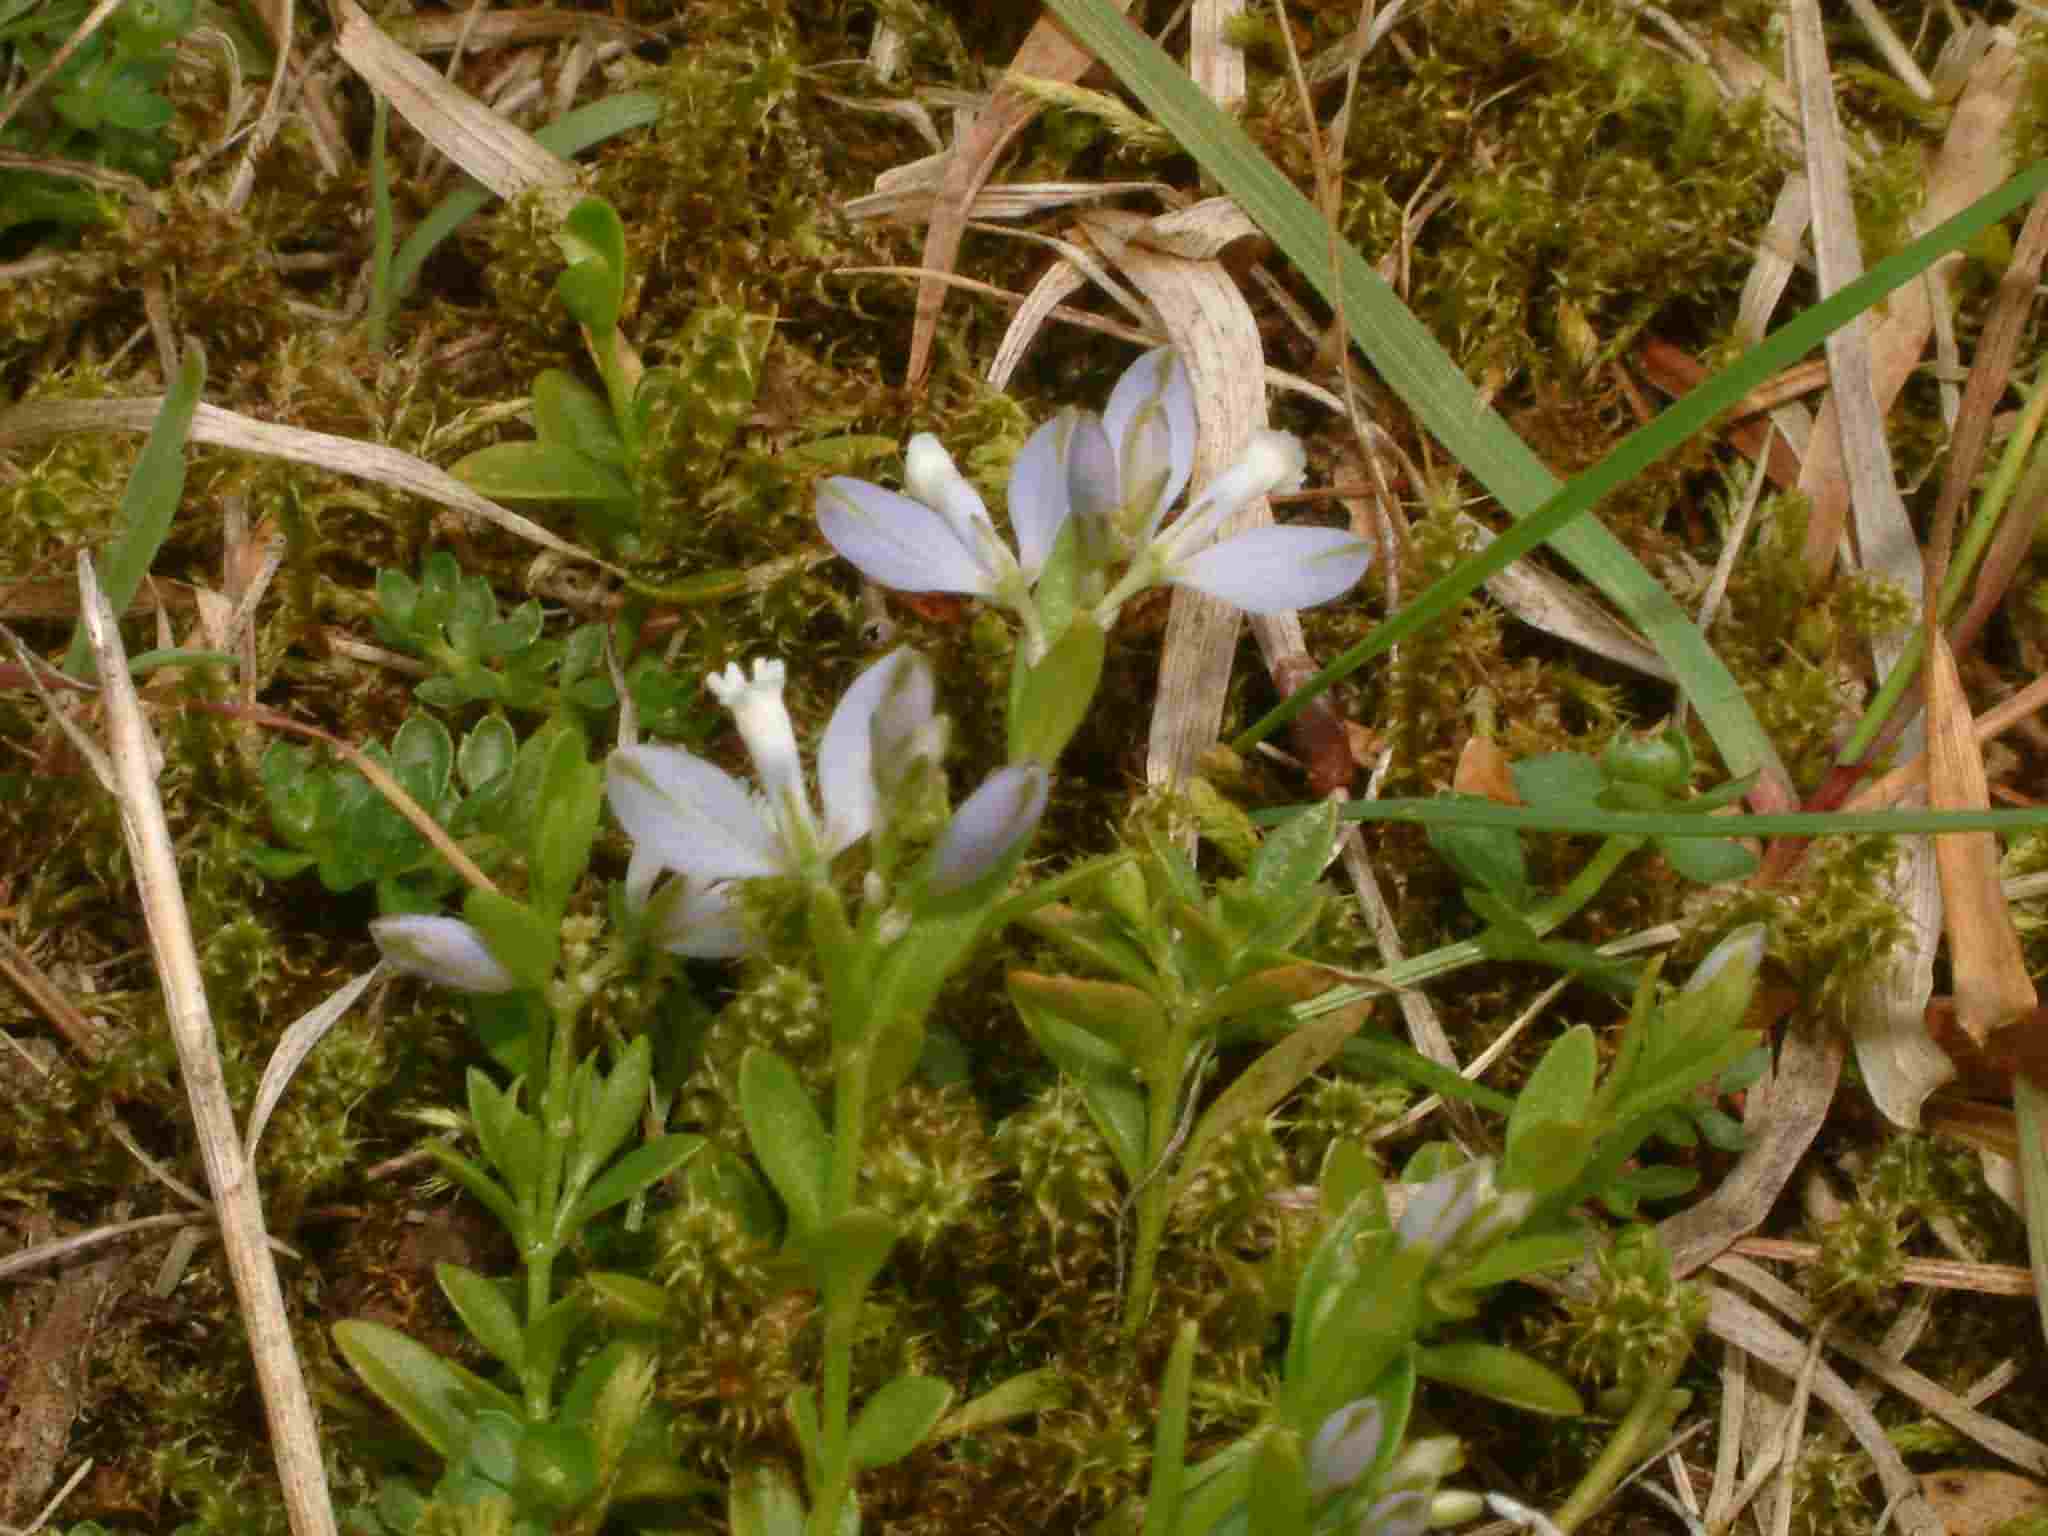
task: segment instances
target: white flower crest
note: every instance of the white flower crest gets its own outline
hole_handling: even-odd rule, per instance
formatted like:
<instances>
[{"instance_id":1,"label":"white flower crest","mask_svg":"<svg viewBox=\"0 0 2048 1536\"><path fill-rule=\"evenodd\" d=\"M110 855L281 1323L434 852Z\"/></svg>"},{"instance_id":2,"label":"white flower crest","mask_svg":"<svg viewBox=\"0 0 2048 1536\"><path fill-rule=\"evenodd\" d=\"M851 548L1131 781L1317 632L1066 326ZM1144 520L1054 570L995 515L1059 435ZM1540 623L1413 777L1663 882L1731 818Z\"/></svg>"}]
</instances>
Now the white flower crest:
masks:
<instances>
[{"instance_id":1,"label":"white flower crest","mask_svg":"<svg viewBox=\"0 0 2048 1536\"><path fill-rule=\"evenodd\" d=\"M780 660L758 662L750 677L734 664L712 680L711 687L732 714L755 767L758 792L710 762L680 748L650 745L619 749L607 761L607 799L636 846L630 882L649 890L659 870L674 870L711 888L719 882L776 875L815 875L824 863L872 830L880 800L873 772L875 724L881 714L885 742L929 739L930 682L915 678L927 663L905 648L868 667L842 697L819 743L817 772L823 807L822 820L812 803L782 692L786 673Z\"/></svg>"}]
</instances>

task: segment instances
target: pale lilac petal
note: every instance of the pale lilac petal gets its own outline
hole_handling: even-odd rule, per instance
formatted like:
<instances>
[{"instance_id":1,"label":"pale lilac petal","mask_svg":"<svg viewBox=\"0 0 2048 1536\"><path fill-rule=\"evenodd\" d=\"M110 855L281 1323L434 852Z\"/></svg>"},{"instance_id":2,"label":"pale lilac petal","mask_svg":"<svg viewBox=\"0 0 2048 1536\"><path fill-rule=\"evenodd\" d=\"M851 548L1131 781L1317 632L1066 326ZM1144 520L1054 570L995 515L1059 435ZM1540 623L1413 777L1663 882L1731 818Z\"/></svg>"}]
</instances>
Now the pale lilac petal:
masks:
<instances>
[{"instance_id":1,"label":"pale lilac petal","mask_svg":"<svg viewBox=\"0 0 2048 1536\"><path fill-rule=\"evenodd\" d=\"M1035 581L1070 513L1065 447L1079 413L1068 410L1035 429L1013 463L1007 489L1008 514L1018 542L1018 563L1026 579Z\"/></svg>"},{"instance_id":2,"label":"pale lilac petal","mask_svg":"<svg viewBox=\"0 0 2048 1536\"><path fill-rule=\"evenodd\" d=\"M1244 505L1279 488L1289 488L1299 483L1306 461L1303 446L1291 433L1259 428L1253 432L1237 458L1205 485L1200 495L1171 527L1159 535L1155 546L1167 564L1177 564L1209 543L1220 525Z\"/></svg>"},{"instance_id":3,"label":"pale lilac petal","mask_svg":"<svg viewBox=\"0 0 2048 1536\"><path fill-rule=\"evenodd\" d=\"M1310 1499L1320 1499L1333 1490L1351 1487L1376 1460L1383 1431L1383 1411L1378 1401L1370 1398L1351 1402L1327 1416L1312 1440L1308 1457Z\"/></svg>"},{"instance_id":4,"label":"pale lilac petal","mask_svg":"<svg viewBox=\"0 0 2048 1536\"><path fill-rule=\"evenodd\" d=\"M378 918L369 923L371 934L386 963L395 970L467 993L492 994L513 990L517 982L492 953L480 932L467 922L450 916L413 914Z\"/></svg>"},{"instance_id":5,"label":"pale lilac petal","mask_svg":"<svg viewBox=\"0 0 2048 1536\"><path fill-rule=\"evenodd\" d=\"M988 873L1034 833L1046 807L1051 777L1044 766L1037 763L1012 764L994 773L955 812L932 858L929 888L933 894L943 896L962 889Z\"/></svg>"},{"instance_id":6,"label":"pale lilac petal","mask_svg":"<svg viewBox=\"0 0 2048 1536\"><path fill-rule=\"evenodd\" d=\"M1067 499L1074 517L1107 523L1116 511L1119 489L1115 451L1101 418L1090 412L1077 412L1066 445Z\"/></svg>"},{"instance_id":7,"label":"pale lilac petal","mask_svg":"<svg viewBox=\"0 0 2048 1536\"><path fill-rule=\"evenodd\" d=\"M875 822L878 798L873 771L875 726L878 713L888 710L887 729L917 713L921 703L924 718L931 715L933 687L927 663L908 647L893 651L859 675L840 700L819 742L817 770L825 812L825 848L834 855L867 833Z\"/></svg>"},{"instance_id":8,"label":"pale lilac petal","mask_svg":"<svg viewBox=\"0 0 2048 1536\"><path fill-rule=\"evenodd\" d=\"M703 885L679 874L666 883L651 902L648 913L654 942L666 952L697 959L727 959L747 952L751 944L727 884Z\"/></svg>"},{"instance_id":9,"label":"pale lilac petal","mask_svg":"<svg viewBox=\"0 0 2048 1536\"><path fill-rule=\"evenodd\" d=\"M1760 968L1765 953L1767 932L1764 924L1752 922L1733 930L1717 943L1688 979L1683 989L1686 993L1703 991L1724 969L1734 967L1752 979Z\"/></svg>"},{"instance_id":10,"label":"pale lilac petal","mask_svg":"<svg viewBox=\"0 0 2048 1536\"><path fill-rule=\"evenodd\" d=\"M789 856L777 831L747 787L722 770L678 748L641 746L614 750L607 764L607 800L630 838L663 866L708 881L766 876L789 872Z\"/></svg>"},{"instance_id":11,"label":"pale lilac petal","mask_svg":"<svg viewBox=\"0 0 2048 1536\"><path fill-rule=\"evenodd\" d=\"M908 660L896 669L870 721L870 773L876 793L885 800L892 796L922 760L943 758L949 723L936 712L935 681L930 664L916 652L907 652Z\"/></svg>"},{"instance_id":12,"label":"pale lilac petal","mask_svg":"<svg viewBox=\"0 0 2048 1536\"><path fill-rule=\"evenodd\" d=\"M953 538L982 572L992 592L999 592L1018 571L1018 560L998 534L980 494L960 472L943 445L930 432L914 435L905 452L905 486L912 496L934 509L951 530Z\"/></svg>"},{"instance_id":13,"label":"pale lilac petal","mask_svg":"<svg viewBox=\"0 0 2048 1536\"><path fill-rule=\"evenodd\" d=\"M1156 527L1157 514L1174 503L1186 487L1193 463L1197 424L1192 382L1184 360L1172 348L1159 348L1143 355L1127 369L1114 386L1103 416L1108 439L1117 453L1123 486L1130 487L1135 471L1163 478L1156 505L1146 508L1147 521ZM1156 412L1158 431L1132 435L1132 428L1138 417ZM1135 465L1128 459L1131 448L1141 443L1149 446L1146 465Z\"/></svg>"},{"instance_id":14,"label":"pale lilac petal","mask_svg":"<svg viewBox=\"0 0 2048 1536\"><path fill-rule=\"evenodd\" d=\"M625 897L629 909L637 911L644 908L655 884L666 868L652 850L636 843L630 856L625 885Z\"/></svg>"},{"instance_id":15,"label":"pale lilac petal","mask_svg":"<svg viewBox=\"0 0 2048 1536\"><path fill-rule=\"evenodd\" d=\"M989 596L995 588L990 574L959 541L944 516L926 504L850 477L831 477L820 485L817 502L818 525L830 545L871 580L895 590Z\"/></svg>"},{"instance_id":16,"label":"pale lilac petal","mask_svg":"<svg viewBox=\"0 0 2048 1536\"><path fill-rule=\"evenodd\" d=\"M1168 568L1167 582L1194 588L1253 614L1270 614L1315 606L1340 596L1359 580L1371 561L1371 546L1340 529L1268 526L1240 533Z\"/></svg>"}]
</instances>

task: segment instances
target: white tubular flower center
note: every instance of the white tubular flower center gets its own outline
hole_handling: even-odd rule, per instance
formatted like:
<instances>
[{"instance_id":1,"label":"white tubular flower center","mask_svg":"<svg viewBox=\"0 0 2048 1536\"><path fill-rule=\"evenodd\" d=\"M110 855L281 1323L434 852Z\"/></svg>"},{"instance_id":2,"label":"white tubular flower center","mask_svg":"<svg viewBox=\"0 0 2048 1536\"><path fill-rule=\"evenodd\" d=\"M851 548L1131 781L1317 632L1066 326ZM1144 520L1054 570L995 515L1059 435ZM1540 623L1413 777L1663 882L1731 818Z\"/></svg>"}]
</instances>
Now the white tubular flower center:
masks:
<instances>
[{"instance_id":1,"label":"white tubular flower center","mask_svg":"<svg viewBox=\"0 0 2048 1536\"><path fill-rule=\"evenodd\" d=\"M733 717L755 767L760 787L781 827L786 848L800 859L819 846L817 821L807 796L794 728L783 699L786 670L781 659L756 661L752 678L748 679L736 663L708 679L710 688Z\"/></svg>"}]
</instances>

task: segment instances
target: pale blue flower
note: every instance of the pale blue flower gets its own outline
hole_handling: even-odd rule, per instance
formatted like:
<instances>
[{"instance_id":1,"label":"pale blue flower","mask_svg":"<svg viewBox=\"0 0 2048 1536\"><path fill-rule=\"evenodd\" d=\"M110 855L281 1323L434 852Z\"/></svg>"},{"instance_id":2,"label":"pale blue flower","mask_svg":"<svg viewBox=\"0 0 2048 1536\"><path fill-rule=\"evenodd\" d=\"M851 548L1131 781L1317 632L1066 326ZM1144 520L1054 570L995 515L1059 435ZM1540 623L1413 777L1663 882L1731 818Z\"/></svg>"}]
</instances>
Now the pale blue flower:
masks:
<instances>
[{"instance_id":1,"label":"pale blue flower","mask_svg":"<svg viewBox=\"0 0 2048 1536\"><path fill-rule=\"evenodd\" d=\"M1042 764L1030 762L1009 765L993 773L954 813L931 858L926 888L936 896L950 895L980 880L1033 836L1047 806L1051 776Z\"/></svg>"},{"instance_id":2,"label":"pale blue flower","mask_svg":"<svg viewBox=\"0 0 2048 1536\"><path fill-rule=\"evenodd\" d=\"M908 649L895 651L864 671L841 699L820 740L817 757L823 818L812 804L783 692L786 671L779 659L757 662L750 677L734 664L709 682L732 715L754 765L758 789L682 748L648 745L615 750L607 764L607 799L635 845L633 882L650 889L654 870L671 869L704 884L775 875L810 875L873 828L880 799L874 769L879 734L885 761L899 759L919 743L930 746L931 695L927 664Z\"/></svg>"},{"instance_id":3,"label":"pale blue flower","mask_svg":"<svg viewBox=\"0 0 2048 1536\"><path fill-rule=\"evenodd\" d=\"M518 983L492 953L482 934L472 925L453 916L409 914L377 918L370 923L370 933L388 967L466 993L493 994L513 990Z\"/></svg>"},{"instance_id":4,"label":"pale blue flower","mask_svg":"<svg viewBox=\"0 0 2048 1536\"><path fill-rule=\"evenodd\" d=\"M1396 1228L1400 1247L1423 1250L1437 1258L1478 1252L1518 1227L1533 1203L1533 1194L1526 1190L1497 1190L1492 1159L1473 1159L1436 1177L1412 1194Z\"/></svg>"},{"instance_id":5,"label":"pale blue flower","mask_svg":"<svg viewBox=\"0 0 2048 1536\"><path fill-rule=\"evenodd\" d=\"M1043 651L1033 588L1063 529L1073 521L1083 567L1093 584L1096 622L1107 627L1130 596L1158 584L1190 586L1253 613L1271 613L1327 603L1355 583L1370 562L1370 547L1340 529L1266 526L1217 541L1218 528L1247 502L1299 483L1306 460L1299 441L1287 432L1255 431L1237 460L1215 477L1175 523L1165 521L1190 480L1197 437L1191 378L1179 354L1162 347L1140 357L1119 379L1101 416L1070 408L1035 430L1017 457L1008 482L1008 514L1018 542L1014 554L997 533L983 502L930 434L913 437L906 456L906 497L849 477L832 477L819 488L820 529L831 544L870 579L897 590L978 595L1020 614L1032 652ZM1128 568L1112 586L1105 573L1119 562Z\"/></svg>"}]
</instances>

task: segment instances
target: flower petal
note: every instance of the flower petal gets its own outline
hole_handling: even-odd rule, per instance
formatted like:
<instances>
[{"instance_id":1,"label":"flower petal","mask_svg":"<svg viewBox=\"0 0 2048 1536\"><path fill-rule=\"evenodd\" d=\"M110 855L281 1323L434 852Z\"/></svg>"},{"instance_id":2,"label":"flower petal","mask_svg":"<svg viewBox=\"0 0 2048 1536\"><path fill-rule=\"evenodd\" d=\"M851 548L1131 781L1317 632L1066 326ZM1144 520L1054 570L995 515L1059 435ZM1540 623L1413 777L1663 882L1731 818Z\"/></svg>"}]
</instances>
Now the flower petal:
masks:
<instances>
[{"instance_id":1,"label":"flower petal","mask_svg":"<svg viewBox=\"0 0 2048 1536\"><path fill-rule=\"evenodd\" d=\"M1158 479L1161 487L1156 503L1142 510L1145 530L1156 527L1159 515L1176 501L1186 487L1192 467L1198 429L1191 377L1184 361L1173 348L1158 348L1139 357L1119 379L1102 414L1107 436L1117 454L1123 488L1129 490L1135 477ZM1149 431L1138 418L1157 413ZM1142 451L1143 462L1133 462L1132 454Z\"/></svg>"},{"instance_id":2,"label":"flower petal","mask_svg":"<svg viewBox=\"0 0 2048 1536\"><path fill-rule=\"evenodd\" d=\"M995 590L991 576L959 541L945 518L926 504L851 477L831 477L820 485L817 501L818 526L830 544L872 581L896 590L914 592L946 592L987 597Z\"/></svg>"},{"instance_id":3,"label":"flower petal","mask_svg":"<svg viewBox=\"0 0 2048 1536\"><path fill-rule=\"evenodd\" d=\"M924 720L931 716L933 687L928 664L913 650L903 646L866 669L843 694L818 745L817 770L825 812L825 848L829 855L839 853L873 828L878 803L873 754L878 717L885 733L907 725L914 731L920 709Z\"/></svg>"},{"instance_id":4,"label":"flower petal","mask_svg":"<svg viewBox=\"0 0 2048 1536\"><path fill-rule=\"evenodd\" d=\"M760 877L788 872L789 857L773 825L744 785L722 770L678 748L641 746L613 751L607 765L607 799L628 836L666 867L706 880Z\"/></svg>"},{"instance_id":5,"label":"flower petal","mask_svg":"<svg viewBox=\"0 0 2048 1536\"><path fill-rule=\"evenodd\" d=\"M481 933L469 923L451 916L411 914L374 919L369 929L386 963L398 971L467 993L502 993L515 989L515 979L491 952Z\"/></svg>"},{"instance_id":6,"label":"flower petal","mask_svg":"<svg viewBox=\"0 0 2048 1536\"><path fill-rule=\"evenodd\" d=\"M1177 564L1208 544L1221 524L1244 505L1277 489L1299 483L1305 464L1305 452L1299 440L1290 433L1261 428L1253 432L1234 461L1207 482L1190 508L1169 528L1159 534L1154 547L1166 564Z\"/></svg>"},{"instance_id":7,"label":"flower petal","mask_svg":"<svg viewBox=\"0 0 2048 1536\"><path fill-rule=\"evenodd\" d=\"M949 453L932 433L918 433L909 441L905 457L905 484L912 496L934 509L947 524L955 540L981 570L993 589L999 591L1018 571L1018 560L997 533L981 496L958 469Z\"/></svg>"},{"instance_id":8,"label":"flower petal","mask_svg":"<svg viewBox=\"0 0 2048 1536\"><path fill-rule=\"evenodd\" d=\"M1315 606L1340 596L1359 580L1371 562L1371 546L1340 529L1268 526L1242 532L1167 568L1167 582L1192 587L1253 614L1268 614Z\"/></svg>"},{"instance_id":9,"label":"flower petal","mask_svg":"<svg viewBox=\"0 0 2048 1536\"><path fill-rule=\"evenodd\" d=\"M677 874L662 887L649 907L654 942L666 952L697 959L731 958L747 952L751 944L732 899L731 887L724 883L704 885Z\"/></svg>"},{"instance_id":10,"label":"flower petal","mask_svg":"<svg viewBox=\"0 0 2048 1536\"><path fill-rule=\"evenodd\" d=\"M1009 765L995 772L956 810L932 856L928 884L931 893L938 896L953 894L981 878L1033 835L1046 807L1051 777L1043 764L1029 762Z\"/></svg>"},{"instance_id":11,"label":"flower petal","mask_svg":"<svg viewBox=\"0 0 2048 1536\"><path fill-rule=\"evenodd\" d=\"M1069 409L1036 428L1014 461L1007 487L1007 509L1018 544L1018 563L1026 579L1035 581L1071 511L1066 449L1079 413Z\"/></svg>"}]
</instances>

